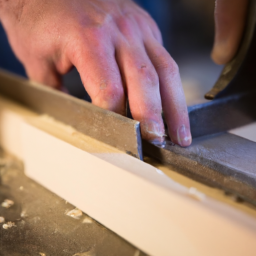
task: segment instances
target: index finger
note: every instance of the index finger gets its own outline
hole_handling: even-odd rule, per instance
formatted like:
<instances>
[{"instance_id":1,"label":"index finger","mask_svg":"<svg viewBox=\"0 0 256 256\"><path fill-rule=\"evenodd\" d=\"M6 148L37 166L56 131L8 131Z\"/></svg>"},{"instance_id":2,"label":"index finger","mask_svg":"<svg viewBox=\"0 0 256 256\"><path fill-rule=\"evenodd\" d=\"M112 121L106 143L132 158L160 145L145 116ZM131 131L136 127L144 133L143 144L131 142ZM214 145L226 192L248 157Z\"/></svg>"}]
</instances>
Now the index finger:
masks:
<instances>
[{"instance_id":1,"label":"index finger","mask_svg":"<svg viewBox=\"0 0 256 256\"><path fill-rule=\"evenodd\" d=\"M158 74L160 82L160 90L165 120L167 124L170 137L173 142L181 146L186 147L191 144L192 140L190 129L190 125L185 97L182 85L178 66L169 54L164 48L164 47L155 40L151 40L144 44L148 54Z\"/></svg>"}]
</instances>

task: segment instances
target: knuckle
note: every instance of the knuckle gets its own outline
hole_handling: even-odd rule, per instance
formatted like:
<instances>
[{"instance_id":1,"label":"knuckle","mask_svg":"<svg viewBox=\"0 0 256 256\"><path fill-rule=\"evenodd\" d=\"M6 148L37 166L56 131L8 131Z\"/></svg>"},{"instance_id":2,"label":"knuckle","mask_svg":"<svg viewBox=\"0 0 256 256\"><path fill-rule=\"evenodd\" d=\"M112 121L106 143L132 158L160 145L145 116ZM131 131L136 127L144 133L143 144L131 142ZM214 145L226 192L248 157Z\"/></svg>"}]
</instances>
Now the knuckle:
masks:
<instances>
[{"instance_id":1,"label":"knuckle","mask_svg":"<svg viewBox=\"0 0 256 256\"><path fill-rule=\"evenodd\" d=\"M146 81L146 83L152 86L159 86L159 79L156 71L152 68L147 68L146 65L142 65L140 69L140 73L139 71L142 80L145 81Z\"/></svg>"},{"instance_id":2,"label":"knuckle","mask_svg":"<svg viewBox=\"0 0 256 256\"><path fill-rule=\"evenodd\" d=\"M87 30L86 33L87 34L81 35L86 39L84 40L88 40L89 39L90 41L93 40L93 42L97 42L98 40L100 42L105 35L105 31L101 28L103 27L92 26L94 27L89 27L85 30Z\"/></svg>"},{"instance_id":3,"label":"knuckle","mask_svg":"<svg viewBox=\"0 0 256 256\"><path fill-rule=\"evenodd\" d=\"M109 12L97 12L90 15L83 15L85 14L80 15L79 20L80 26L83 28L87 27L98 28L104 27L113 21L113 17L111 13Z\"/></svg>"},{"instance_id":4,"label":"knuckle","mask_svg":"<svg viewBox=\"0 0 256 256\"><path fill-rule=\"evenodd\" d=\"M179 73L179 68L177 64L170 56L162 55L163 56L158 56L157 68L165 71L169 73L174 75L178 73Z\"/></svg>"},{"instance_id":5,"label":"knuckle","mask_svg":"<svg viewBox=\"0 0 256 256\"><path fill-rule=\"evenodd\" d=\"M134 28L132 22L130 21L131 17L130 19L130 14L124 14L126 15L122 16L116 20L116 24L120 32L124 35L128 36L133 34L134 32Z\"/></svg>"},{"instance_id":6,"label":"knuckle","mask_svg":"<svg viewBox=\"0 0 256 256\"><path fill-rule=\"evenodd\" d=\"M100 40L98 41L102 40L107 37L110 30L113 18L112 17L110 14L105 14L107 15L99 15L89 22L85 22L80 26L76 29L77 33L81 37L85 40Z\"/></svg>"},{"instance_id":7,"label":"knuckle","mask_svg":"<svg viewBox=\"0 0 256 256\"><path fill-rule=\"evenodd\" d=\"M112 23L113 19L112 15L109 13L105 13L102 15L98 15L100 16L96 17L94 26L97 27L104 27L111 23Z\"/></svg>"},{"instance_id":8,"label":"knuckle","mask_svg":"<svg viewBox=\"0 0 256 256\"><path fill-rule=\"evenodd\" d=\"M124 96L124 93L122 85L118 82L109 82L106 80L101 80L100 83L99 91L98 96L100 96L100 98L109 99L110 101L114 101L118 100Z\"/></svg>"},{"instance_id":9,"label":"knuckle","mask_svg":"<svg viewBox=\"0 0 256 256\"><path fill-rule=\"evenodd\" d=\"M115 82L111 82L101 81L100 84L100 89L99 89L97 94L92 97L92 103L102 108L110 110L115 112L119 112L119 110L124 108L125 96L123 88L121 84L116 84Z\"/></svg>"}]
</instances>

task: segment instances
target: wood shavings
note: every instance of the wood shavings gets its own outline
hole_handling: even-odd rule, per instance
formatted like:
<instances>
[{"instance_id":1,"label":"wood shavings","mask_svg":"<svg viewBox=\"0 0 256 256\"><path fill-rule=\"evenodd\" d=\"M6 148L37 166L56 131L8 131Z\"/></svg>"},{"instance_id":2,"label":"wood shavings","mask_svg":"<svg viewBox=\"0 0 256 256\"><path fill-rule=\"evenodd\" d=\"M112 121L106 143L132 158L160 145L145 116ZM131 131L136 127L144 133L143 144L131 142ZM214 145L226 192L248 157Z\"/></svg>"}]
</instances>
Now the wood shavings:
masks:
<instances>
[{"instance_id":1,"label":"wood shavings","mask_svg":"<svg viewBox=\"0 0 256 256\"><path fill-rule=\"evenodd\" d=\"M11 222L7 222L7 223L3 225L3 228L7 230L8 229L14 227L16 227L15 223Z\"/></svg>"},{"instance_id":2,"label":"wood shavings","mask_svg":"<svg viewBox=\"0 0 256 256\"><path fill-rule=\"evenodd\" d=\"M36 225L37 222L41 221L41 217L39 216L37 216L33 218L33 221Z\"/></svg>"},{"instance_id":3,"label":"wood shavings","mask_svg":"<svg viewBox=\"0 0 256 256\"><path fill-rule=\"evenodd\" d=\"M40 251L39 255L42 256L46 256L46 254L45 253L41 253Z\"/></svg>"},{"instance_id":4,"label":"wood shavings","mask_svg":"<svg viewBox=\"0 0 256 256\"><path fill-rule=\"evenodd\" d=\"M0 217L0 223L4 223L5 222L5 218L1 216Z\"/></svg>"},{"instance_id":5,"label":"wood shavings","mask_svg":"<svg viewBox=\"0 0 256 256\"><path fill-rule=\"evenodd\" d=\"M23 191L24 189L23 185L22 187L21 185L19 188L20 191Z\"/></svg>"},{"instance_id":6,"label":"wood shavings","mask_svg":"<svg viewBox=\"0 0 256 256\"><path fill-rule=\"evenodd\" d=\"M66 215L76 219L79 219L82 215L83 214L82 211L76 208L74 209L69 211L65 213Z\"/></svg>"},{"instance_id":7,"label":"wood shavings","mask_svg":"<svg viewBox=\"0 0 256 256\"><path fill-rule=\"evenodd\" d=\"M192 187L188 189L188 195L193 198L199 201L204 201L206 197L205 194L202 193L197 190L196 188Z\"/></svg>"},{"instance_id":8,"label":"wood shavings","mask_svg":"<svg viewBox=\"0 0 256 256\"><path fill-rule=\"evenodd\" d=\"M90 224L94 221L89 217L85 217L82 222L83 223Z\"/></svg>"},{"instance_id":9,"label":"wood shavings","mask_svg":"<svg viewBox=\"0 0 256 256\"><path fill-rule=\"evenodd\" d=\"M26 212L27 211L22 211L20 215L22 219L23 218L27 218L28 216Z\"/></svg>"},{"instance_id":10,"label":"wood shavings","mask_svg":"<svg viewBox=\"0 0 256 256\"><path fill-rule=\"evenodd\" d=\"M5 208L9 208L14 205L14 202L12 200L6 199L5 198L4 202L2 202L1 206Z\"/></svg>"}]
</instances>

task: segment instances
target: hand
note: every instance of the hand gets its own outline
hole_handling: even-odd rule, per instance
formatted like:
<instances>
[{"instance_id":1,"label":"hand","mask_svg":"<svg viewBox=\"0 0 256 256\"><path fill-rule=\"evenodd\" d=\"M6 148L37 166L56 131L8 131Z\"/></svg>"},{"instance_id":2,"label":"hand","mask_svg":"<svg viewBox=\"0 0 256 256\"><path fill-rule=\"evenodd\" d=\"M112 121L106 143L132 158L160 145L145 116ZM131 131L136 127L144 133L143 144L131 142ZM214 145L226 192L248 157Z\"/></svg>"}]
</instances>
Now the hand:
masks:
<instances>
[{"instance_id":1,"label":"hand","mask_svg":"<svg viewBox=\"0 0 256 256\"><path fill-rule=\"evenodd\" d=\"M169 128L169 134L173 142L183 146L189 146L191 142L190 128L185 98L177 65L162 45L161 35L155 23L147 13L130 0L22 0L18 1L12 0L6 1L0 0L0 17L5 28L11 45L17 56L24 65L27 73L32 80L46 84L55 88L61 88L61 75L67 73L74 65L79 72L85 88L92 99L92 103L102 108L124 115L126 110L126 98L128 97L131 111L133 118L141 122L141 129L143 138L156 143L162 143L164 139L164 126L161 114L163 109L167 124Z\"/></svg>"},{"instance_id":2,"label":"hand","mask_svg":"<svg viewBox=\"0 0 256 256\"><path fill-rule=\"evenodd\" d=\"M213 60L218 64L225 64L229 62L235 55L238 49L243 34L246 18L247 9L248 5L248 0L216 0L215 15L215 28L216 26L214 49L213 47L212 56Z\"/></svg>"}]
</instances>

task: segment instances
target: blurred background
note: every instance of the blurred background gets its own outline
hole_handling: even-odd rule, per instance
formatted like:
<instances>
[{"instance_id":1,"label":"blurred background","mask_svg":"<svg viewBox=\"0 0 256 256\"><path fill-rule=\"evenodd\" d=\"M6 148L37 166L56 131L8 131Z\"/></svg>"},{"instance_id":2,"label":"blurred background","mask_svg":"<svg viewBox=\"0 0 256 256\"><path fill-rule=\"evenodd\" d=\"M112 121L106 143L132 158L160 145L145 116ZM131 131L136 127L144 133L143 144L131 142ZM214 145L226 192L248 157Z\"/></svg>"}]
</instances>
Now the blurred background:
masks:
<instances>
[{"instance_id":1,"label":"blurred background","mask_svg":"<svg viewBox=\"0 0 256 256\"><path fill-rule=\"evenodd\" d=\"M215 0L137 0L135 1L150 13L157 23L162 33L165 47L179 65L182 80L188 106L205 102L204 95L213 85L217 79L223 67L214 64L210 57L214 36L214 8ZM0 67L7 70L26 77L25 71L22 65L15 57L9 45L4 31L0 23ZM72 70L69 74L65 75L63 79L65 85L69 90L72 95L81 98L88 98L80 80L80 78L76 70Z\"/></svg>"}]
</instances>

